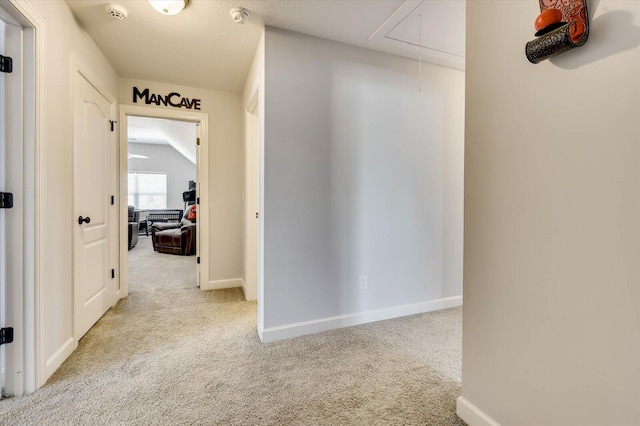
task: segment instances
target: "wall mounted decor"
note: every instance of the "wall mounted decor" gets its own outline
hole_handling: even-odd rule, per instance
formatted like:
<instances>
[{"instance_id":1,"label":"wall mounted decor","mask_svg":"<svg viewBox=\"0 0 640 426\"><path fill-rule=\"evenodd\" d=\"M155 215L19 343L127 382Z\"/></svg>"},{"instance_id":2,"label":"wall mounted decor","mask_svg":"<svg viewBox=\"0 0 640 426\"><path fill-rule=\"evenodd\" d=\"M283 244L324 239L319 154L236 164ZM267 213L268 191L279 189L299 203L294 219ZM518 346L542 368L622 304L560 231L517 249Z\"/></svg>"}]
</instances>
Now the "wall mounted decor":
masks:
<instances>
[{"instance_id":1,"label":"wall mounted decor","mask_svg":"<svg viewBox=\"0 0 640 426\"><path fill-rule=\"evenodd\" d=\"M536 39L526 44L526 57L532 63L537 64L544 60L585 44L589 34L589 22L587 6L587 0L539 0L541 13L535 21Z\"/></svg>"}]
</instances>

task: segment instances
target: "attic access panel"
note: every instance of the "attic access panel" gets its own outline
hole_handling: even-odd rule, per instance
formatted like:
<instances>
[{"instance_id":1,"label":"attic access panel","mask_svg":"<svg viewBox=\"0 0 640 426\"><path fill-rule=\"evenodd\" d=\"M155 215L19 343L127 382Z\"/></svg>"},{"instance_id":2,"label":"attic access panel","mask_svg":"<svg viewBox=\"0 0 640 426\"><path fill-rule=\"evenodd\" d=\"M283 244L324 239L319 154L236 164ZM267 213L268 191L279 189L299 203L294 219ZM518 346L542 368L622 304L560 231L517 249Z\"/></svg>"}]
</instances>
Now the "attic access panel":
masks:
<instances>
[{"instance_id":1,"label":"attic access panel","mask_svg":"<svg viewBox=\"0 0 640 426\"><path fill-rule=\"evenodd\" d=\"M385 35L386 38L413 45L426 49L439 51L460 57L464 57L465 49L465 34L466 14L465 1L424 1L410 13L406 16Z\"/></svg>"},{"instance_id":2,"label":"attic access panel","mask_svg":"<svg viewBox=\"0 0 640 426\"><path fill-rule=\"evenodd\" d=\"M459 69L464 69L466 22L466 1L456 0L407 0L369 37L372 41L404 51L406 57L417 59L420 55L424 61Z\"/></svg>"}]
</instances>

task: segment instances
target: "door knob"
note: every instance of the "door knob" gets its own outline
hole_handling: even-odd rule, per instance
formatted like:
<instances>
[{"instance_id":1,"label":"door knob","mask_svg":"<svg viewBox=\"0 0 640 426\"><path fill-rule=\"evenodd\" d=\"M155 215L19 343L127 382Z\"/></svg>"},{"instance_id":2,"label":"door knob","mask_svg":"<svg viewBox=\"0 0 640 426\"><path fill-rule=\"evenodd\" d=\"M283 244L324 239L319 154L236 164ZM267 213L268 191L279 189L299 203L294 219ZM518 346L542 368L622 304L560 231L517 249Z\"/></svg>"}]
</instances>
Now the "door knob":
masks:
<instances>
[{"instance_id":1,"label":"door knob","mask_svg":"<svg viewBox=\"0 0 640 426\"><path fill-rule=\"evenodd\" d=\"M91 220L90 217L82 218L84 217L80 216L78 218L78 224L81 225L82 225L83 222L89 224Z\"/></svg>"}]
</instances>

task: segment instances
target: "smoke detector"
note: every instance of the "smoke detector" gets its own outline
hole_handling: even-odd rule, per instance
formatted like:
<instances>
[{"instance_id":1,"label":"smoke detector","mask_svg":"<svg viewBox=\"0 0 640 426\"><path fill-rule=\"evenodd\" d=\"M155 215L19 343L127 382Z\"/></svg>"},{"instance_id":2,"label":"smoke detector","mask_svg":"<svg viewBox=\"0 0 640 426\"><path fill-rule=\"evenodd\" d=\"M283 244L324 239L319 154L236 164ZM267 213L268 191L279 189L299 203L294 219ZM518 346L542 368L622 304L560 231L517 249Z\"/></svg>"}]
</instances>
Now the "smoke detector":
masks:
<instances>
[{"instance_id":1,"label":"smoke detector","mask_svg":"<svg viewBox=\"0 0 640 426\"><path fill-rule=\"evenodd\" d=\"M243 8L233 8L230 12L231 17L233 21L234 22L238 24L243 24L249 20L250 16L249 11Z\"/></svg>"},{"instance_id":2,"label":"smoke detector","mask_svg":"<svg viewBox=\"0 0 640 426\"><path fill-rule=\"evenodd\" d=\"M123 7L119 5L112 3L110 3L106 5L105 9L108 15L118 20L123 20L127 18L127 10Z\"/></svg>"}]
</instances>

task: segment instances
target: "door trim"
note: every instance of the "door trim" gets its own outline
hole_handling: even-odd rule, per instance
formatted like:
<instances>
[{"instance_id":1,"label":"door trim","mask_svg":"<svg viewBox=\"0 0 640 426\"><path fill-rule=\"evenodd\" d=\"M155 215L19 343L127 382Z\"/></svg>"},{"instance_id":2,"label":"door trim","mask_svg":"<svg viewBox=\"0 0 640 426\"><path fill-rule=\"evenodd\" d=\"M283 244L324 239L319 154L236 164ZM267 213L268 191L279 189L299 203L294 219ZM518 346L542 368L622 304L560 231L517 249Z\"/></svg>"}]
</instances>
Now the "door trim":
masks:
<instances>
[{"instance_id":1,"label":"door trim","mask_svg":"<svg viewBox=\"0 0 640 426\"><path fill-rule=\"evenodd\" d=\"M117 294L120 299L128 295L128 262L127 229L125 225L127 221L127 176L128 170L127 147L128 116L136 116L194 122L199 124L200 148L198 178L199 183L198 194L200 201L198 208L198 232L197 237L200 241L200 278L201 288L209 282L209 171L208 163L209 153L209 138L208 114L184 111L167 110L158 108L120 104L119 122L120 139L119 150L119 185L120 239L119 250L120 256L118 276L119 286Z\"/></svg>"}]
</instances>

